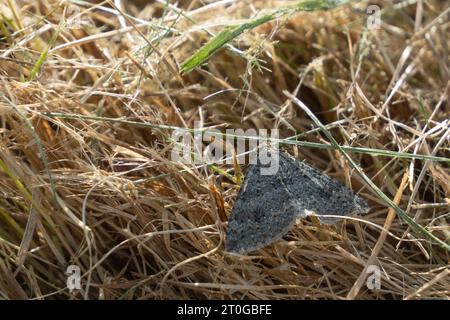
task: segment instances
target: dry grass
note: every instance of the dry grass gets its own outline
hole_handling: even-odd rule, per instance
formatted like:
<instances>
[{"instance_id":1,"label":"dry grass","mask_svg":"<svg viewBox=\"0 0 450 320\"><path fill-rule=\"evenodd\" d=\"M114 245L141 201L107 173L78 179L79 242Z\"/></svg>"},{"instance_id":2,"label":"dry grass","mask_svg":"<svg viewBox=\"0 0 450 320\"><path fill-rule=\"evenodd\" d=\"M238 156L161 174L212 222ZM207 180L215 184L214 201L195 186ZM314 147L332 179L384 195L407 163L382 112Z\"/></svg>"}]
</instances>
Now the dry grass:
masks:
<instances>
[{"instance_id":1,"label":"dry grass","mask_svg":"<svg viewBox=\"0 0 450 320\"><path fill-rule=\"evenodd\" d=\"M0 298L130 299L399 299L446 298L450 297L449 252L412 231L355 173L341 153L333 149L286 147L288 151L343 182L367 199L372 209L368 215L333 226L320 225L314 218L303 220L281 240L248 256L236 257L223 252L224 230L239 187L233 179L239 174L231 165L217 165L221 170L188 166L171 161L170 129L153 125L192 127L194 121L202 120L205 127L232 128L279 128L284 139L302 133L301 141L330 143L309 118L288 100L282 90L293 92L301 84L296 96L318 116L341 145L387 150L387 156L351 152L347 153L385 194L436 237L449 243L449 162L395 157L394 152L449 157L449 75L448 2L435 0L411 1L395 7L392 0L374 1L384 9L382 29L368 31L365 27L365 2L329 12L297 13L246 32L231 44L243 51L241 55L222 49L204 67L182 76L179 65L212 36L205 31L217 33L227 24L243 21L259 11L284 5L281 1L178 1L182 13L160 1L122 1L121 11L129 14L127 19L105 2L96 7L87 2L12 0L1 0L0 81ZM82 268L82 290L70 292L66 287L66 268L73 263ZM365 286L367 265L380 265L382 290L370 290ZM50 113L68 113L73 117L58 117ZM82 19L80 27L72 24Z\"/></svg>"}]
</instances>

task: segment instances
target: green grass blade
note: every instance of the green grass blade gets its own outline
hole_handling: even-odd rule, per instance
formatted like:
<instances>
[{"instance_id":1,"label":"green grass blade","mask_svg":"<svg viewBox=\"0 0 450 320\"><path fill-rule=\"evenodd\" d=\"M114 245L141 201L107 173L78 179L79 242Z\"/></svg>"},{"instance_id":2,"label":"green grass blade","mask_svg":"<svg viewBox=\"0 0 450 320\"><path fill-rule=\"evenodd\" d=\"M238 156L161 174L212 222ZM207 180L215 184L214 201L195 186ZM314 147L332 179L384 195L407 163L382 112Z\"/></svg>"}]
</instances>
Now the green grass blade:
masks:
<instances>
[{"instance_id":1,"label":"green grass blade","mask_svg":"<svg viewBox=\"0 0 450 320\"><path fill-rule=\"evenodd\" d=\"M181 67L182 73L187 74L211 58L215 53L237 37L247 30L255 28L265 23L280 17L285 14L294 13L300 11L308 11L327 10L336 8L338 6L348 2L348 0L308 0L289 7L284 7L251 20L245 23L235 26L228 26L208 42L189 58L182 63Z\"/></svg>"},{"instance_id":2,"label":"green grass blade","mask_svg":"<svg viewBox=\"0 0 450 320\"><path fill-rule=\"evenodd\" d=\"M59 113L46 113L42 115L52 118L87 120L100 121L125 124L157 129L170 130L185 130L193 133L196 129L182 128L168 125L147 123L127 120L122 118L112 118L96 116L91 116L75 114ZM360 147L340 146L340 148L346 151L360 153L369 154L373 156L381 156L403 158L408 159L427 160L450 163L450 158L434 156L408 153L388 150L376 149ZM305 141L296 141L291 138L279 139L273 139L268 136L268 140L281 144L290 145L294 145L302 147L325 149L338 149L332 144L328 144ZM231 137L243 139L258 139L257 137L253 137L240 135L222 133L222 137ZM201 131L207 134L208 130L205 129Z\"/></svg>"},{"instance_id":3,"label":"green grass blade","mask_svg":"<svg viewBox=\"0 0 450 320\"><path fill-rule=\"evenodd\" d=\"M56 41L61 30L61 24L52 36L47 46L41 54L38 59L36 63L30 72L30 74L28 77L27 81L30 81L34 79L41 69L43 65L47 58L50 49Z\"/></svg>"}]
</instances>

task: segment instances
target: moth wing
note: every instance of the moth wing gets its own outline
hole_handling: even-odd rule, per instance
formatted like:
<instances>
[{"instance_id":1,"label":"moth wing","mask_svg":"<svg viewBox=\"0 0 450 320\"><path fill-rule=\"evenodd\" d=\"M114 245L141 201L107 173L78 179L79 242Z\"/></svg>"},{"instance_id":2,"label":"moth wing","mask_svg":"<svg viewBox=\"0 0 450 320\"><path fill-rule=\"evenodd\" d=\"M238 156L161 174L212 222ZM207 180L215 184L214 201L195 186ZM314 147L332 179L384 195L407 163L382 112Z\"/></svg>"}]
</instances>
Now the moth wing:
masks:
<instances>
[{"instance_id":1,"label":"moth wing","mask_svg":"<svg viewBox=\"0 0 450 320\"><path fill-rule=\"evenodd\" d=\"M301 162L289 155L281 153L280 162L280 176L292 198L296 200L298 206L302 207L302 209L316 213L321 222L330 224L335 223L340 220L339 218L327 217L325 215L347 216L358 213L363 214L369 212L369 207L364 199L360 197L340 182L311 167L305 163Z\"/></svg>"},{"instance_id":2,"label":"moth wing","mask_svg":"<svg viewBox=\"0 0 450 320\"><path fill-rule=\"evenodd\" d=\"M229 219L225 244L225 248L228 252L243 253L256 250L269 244L283 236L292 226L298 218L306 217L306 211L312 211L317 214L320 220L325 223L336 223L339 218L326 217L326 215L346 216L358 213L367 213L369 208L366 202L337 180L331 178L326 175L289 155L280 152L278 171L273 175L261 175L261 164L251 166L246 175Z\"/></svg>"},{"instance_id":3,"label":"moth wing","mask_svg":"<svg viewBox=\"0 0 450 320\"><path fill-rule=\"evenodd\" d=\"M301 209L295 203L284 186L281 177L280 172L274 175L260 175L261 165L253 165L247 172L231 214L229 218L225 246L226 251L234 253L244 253L256 250L267 245L283 236L292 226L299 215Z\"/></svg>"}]
</instances>

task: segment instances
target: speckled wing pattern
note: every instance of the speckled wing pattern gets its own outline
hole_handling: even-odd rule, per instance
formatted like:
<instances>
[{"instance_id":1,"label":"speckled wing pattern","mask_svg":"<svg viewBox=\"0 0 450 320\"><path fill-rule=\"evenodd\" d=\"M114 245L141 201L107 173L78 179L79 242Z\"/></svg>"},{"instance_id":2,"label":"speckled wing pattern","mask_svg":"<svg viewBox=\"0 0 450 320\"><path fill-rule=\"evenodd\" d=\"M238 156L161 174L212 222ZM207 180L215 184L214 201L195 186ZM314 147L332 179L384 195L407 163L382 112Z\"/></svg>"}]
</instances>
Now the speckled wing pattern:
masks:
<instances>
[{"instance_id":1,"label":"speckled wing pattern","mask_svg":"<svg viewBox=\"0 0 450 320\"><path fill-rule=\"evenodd\" d=\"M323 216L328 215L346 216L358 213L362 214L368 212L369 208L366 202L337 180L331 178L317 170L287 154L280 152L278 172L274 175L261 175L261 164L252 165L247 172L228 222L228 226L225 244L226 251L241 254L256 250L269 244L283 236L293 225L298 218L306 217L308 210L314 212L323 223L334 223L341 219Z\"/></svg>"}]
</instances>

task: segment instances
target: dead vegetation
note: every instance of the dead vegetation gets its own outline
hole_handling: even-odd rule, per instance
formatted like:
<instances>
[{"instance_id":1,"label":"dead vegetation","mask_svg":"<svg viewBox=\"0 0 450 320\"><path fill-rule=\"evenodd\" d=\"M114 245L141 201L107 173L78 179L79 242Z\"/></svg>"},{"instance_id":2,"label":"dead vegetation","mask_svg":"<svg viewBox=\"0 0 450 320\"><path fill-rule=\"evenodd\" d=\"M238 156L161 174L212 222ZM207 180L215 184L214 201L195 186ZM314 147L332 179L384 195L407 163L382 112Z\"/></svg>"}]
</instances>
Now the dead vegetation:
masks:
<instances>
[{"instance_id":1,"label":"dead vegetation","mask_svg":"<svg viewBox=\"0 0 450 320\"><path fill-rule=\"evenodd\" d=\"M279 128L283 139L298 135L298 141L330 144L307 115L290 102L283 91L289 91L309 107L341 145L385 151L385 156L372 152L347 152L374 184L429 233L449 244L449 39L448 2L435 0L399 1L370 1L383 9L381 29L366 29L365 1L329 11L290 14L242 34L201 67L186 75L180 74L180 64L226 25L240 23L260 12L293 2L285 1L180 1L168 7L165 1L114 1L122 7L116 9L112 2L2 0L0 6L0 297L7 299L78 299L82 298L101 299L399 299L448 298L450 294L449 252L411 229L358 176L340 152L331 148L284 146L287 151L341 181L367 199L372 209L367 216L344 221L335 227L322 225L314 218L303 220L280 241L248 256L236 257L222 251L226 222L238 190L239 172L232 164L200 168L171 161L171 127L192 128L194 121L202 121L204 128ZM369 290L366 285L367 267L373 263L381 268L381 290ZM66 287L68 265L80 266L82 290L69 291Z\"/></svg>"}]
</instances>

